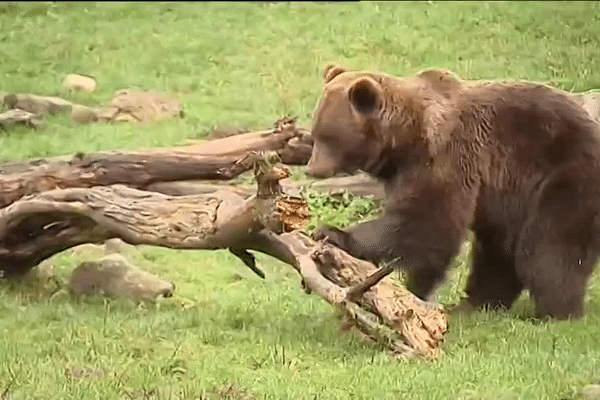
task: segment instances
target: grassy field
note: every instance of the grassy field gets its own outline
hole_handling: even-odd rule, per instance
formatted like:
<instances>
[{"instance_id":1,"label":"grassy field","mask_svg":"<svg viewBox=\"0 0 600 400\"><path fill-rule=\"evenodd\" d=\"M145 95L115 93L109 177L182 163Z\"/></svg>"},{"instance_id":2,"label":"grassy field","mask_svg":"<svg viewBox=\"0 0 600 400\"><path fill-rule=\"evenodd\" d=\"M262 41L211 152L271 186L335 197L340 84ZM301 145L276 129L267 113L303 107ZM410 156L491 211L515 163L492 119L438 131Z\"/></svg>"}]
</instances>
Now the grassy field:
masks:
<instances>
[{"instance_id":1,"label":"grassy field","mask_svg":"<svg viewBox=\"0 0 600 400\"><path fill-rule=\"evenodd\" d=\"M321 89L321 68L330 60L357 69L374 69L401 76L431 66L449 68L465 78L484 79L516 78L539 81L577 92L600 87L600 4L596 2L549 2L253 3L0 3L0 90L58 95L86 104L106 103L117 88L140 87L173 93L183 101L186 119L149 126L100 124L76 127L63 117L49 118L43 131L19 130L0 134L0 158L4 160L116 148L139 148L179 144L204 137L214 125L237 124L251 129L268 127L283 114L297 115L301 125L307 125ZM145 309L123 301L52 299L18 286L0 285L0 399L197 399L202 398L337 399L576 399L581 388L600 380L600 278L597 272L591 284L587 317L577 322L531 322L531 302L525 295L509 314L481 313L451 321L443 358L434 362L395 360L348 334L340 334L334 311L317 297L304 294L294 270L266 256L257 257L268 278L262 281L226 251L182 251L143 247L131 257L139 265L177 283L177 296ZM75 72L97 77L99 89L92 94L69 94L59 87L64 75ZM461 257L451 279L438 293L441 302L452 303L459 298L466 279L466 259ZM68 250L52 259L59 274L66 277L79 259ZM342 222L348 223L361 213L350 207ZM195 307L182 308L176 299L193 300ZM324 205L321 214L336 218Z\"/></svg>"}]
</instances>

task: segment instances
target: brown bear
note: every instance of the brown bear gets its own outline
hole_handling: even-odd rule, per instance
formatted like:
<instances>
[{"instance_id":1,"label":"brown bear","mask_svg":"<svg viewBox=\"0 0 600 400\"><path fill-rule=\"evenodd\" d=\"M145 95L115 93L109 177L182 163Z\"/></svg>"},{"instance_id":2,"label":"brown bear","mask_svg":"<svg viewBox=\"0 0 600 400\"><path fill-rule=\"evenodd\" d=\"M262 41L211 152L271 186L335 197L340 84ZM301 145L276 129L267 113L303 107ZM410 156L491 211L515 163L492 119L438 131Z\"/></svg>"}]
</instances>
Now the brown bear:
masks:
<instances>
[{"instance_id":1,"label":"brown bear","mask_svg":"<svg viewBox=\"0 0 600 400\"><path fill-rule=\"evenodd\" d=\"M583 316L587 283L600 254L600 128L567 92L539 84L520 82L472 82L461 80L448 71L431 69L409 77L394 77L380 73L346 71L342 66L325 67L325 85L313 118L313 150L308 166L309 176L325 177L341 172L364 171L384 182L387 198L386 212L378 219L361 223L345 231L328 226L322 227L314 237L327 239L356 257L377 262L387 261L407 270L407 288L425 300L444 279L449 265L470 228L475 236L473 261L462 308L499 307L509 308L523 290L528 289L535 302L537 317L549 316L559 319Z\"/></svg>"}]
</instances>

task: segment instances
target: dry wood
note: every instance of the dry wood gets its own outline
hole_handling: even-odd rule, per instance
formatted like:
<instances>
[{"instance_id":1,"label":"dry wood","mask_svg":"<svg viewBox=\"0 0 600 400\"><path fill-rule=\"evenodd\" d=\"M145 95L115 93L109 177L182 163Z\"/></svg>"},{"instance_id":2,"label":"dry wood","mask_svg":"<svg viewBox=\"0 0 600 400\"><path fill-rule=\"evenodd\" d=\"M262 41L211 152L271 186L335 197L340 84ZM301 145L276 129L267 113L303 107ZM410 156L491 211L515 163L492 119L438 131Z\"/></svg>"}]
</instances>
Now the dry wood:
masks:
<instances>
[{"instance_id":1,"label":"dry wood","mask_svg":"<svg viewBox=\"0 0 600 400\"><path fill-rule=\"evenodd\" d=\"M302 276L304 286L317 293L329 303L339 306L346 314L347 320L370 338L383 345L394 354L427 358L438 358L442 352L441 345L448 327L447 318L441 305L425 302L416 297L391 276L386 277L374 286L355 302L347 298L347 291L378 269L374 264L352 257L342 250L329 244L317 243L299 231L279 235L278 239L284 242L287 248L291 249L297 262L296 267ZM264 251L268 254L278 256L272 251ZM284 257L277 258L292 263Z\"/></svg>"},{"instance_id":2,"label":"dry wood","mask_svg":"<svg viewBox=\"0 0 600 400\"><path fill-rule=\"evenodd\" d=\"M124 184L134 188L143 189L154 182L177 181L200 178L224 180L230 179L251 168L251 164L246 157L213 157L181 152L158 151L151 153L99 153L75 156L70 161L56 161L47 163L42 160L37 165L30 163L14 163L0 167L0 207L4 207L26 195L38 193L59 188L85 188L118 184Z\"/></svg>"},{"instance_id":3,"label":"dry wood","mask_svg":"<svg viewBox=\"0 0 600 400\"><path fill-rule=\"evenodd\" d=\"M304 131L296 129L293 119L282 119L277 122L275 128L269 131L251 133L233 138L228 138L211 141L205 145L153 150L142 152L107 152L87 154L77 154L71 158L65 157L57 157L49 160L39 159L29 161L5 163L0 166L0 207L4 207L26 195L38 193L59 188L85 188L118 184L123 184L133 188L146 189L151 185L162 182L184 181L194 179L229 180L250 169L252 165L247 155L256 151L279 150L284 149L289 140L302 135Z\"/></svg>"},{"instance_id":4,"label":"dry wood","mask_svg":"<svg viewBox=\"0 0 600 400\"><path fill-rule=\"evenodd\" d=\"M283 231L284 224L279 217L306 206L294 199L276 198L273 185L289 171L281 166L265 172L255 172L263 182L257 195L247 199L226 190L204 195L173 197L157 193L137 190L121 185L87 188L57 189L27 196L0 210L0 269L10 273L23 273L49 256L70 247L84 243L98 243L116 236L131 244L149 244L173 248L204 249L236 248L253 239L257 231L264 229ZM250 165L256 165L256 154L247 158ZM291 218L288 223L295 224Z\"/></svg>"},{"instance_id":5,"label":"dry wood","mask_svg":"<svg viewBox=\"0 0 600 400\"><path fill-rule=\"evenodd\" d=\"M349 192L361 196L372 196L377 199L385 199L385 191L383 183L370 176L365 173L360 172L354 175L348 176L333 177L324 179L296 182L293 184L299 187L307 188L331 194L338 194L344 192Z\"/></svg>"},{"instance_id":6,"label":"dry wood","mask_svg":"<svg viewBox=\"0 0 600 400\"><path fill-rule=\"evenodd\" d=\"M346 299L347 289L377 269L373 264L355 259L335 247L315 242L297 230L305 223L309 216L306 202L301 199L283 196L279 181L289 176L289 170L283 166L273 166L278 156L251 154L258 186L257 194L247 199L224 189L211 194L174 197L162 194L137 190L121 185L86 188L57 189L27 196L0 210L0 267L8 274L22 274L53 254L82 243L96 243L117 237L130 244L142 244L184 249L228 249L260 276L264 277L249 250L260 251L293 266L301 274L305 287L344 311L347 322L395 354L433 358L439 356L447 322L441 307L420 301L389 276L368 291L359 299Z\"/></svg>"},{"instance_id":7,"label":"dry wood","mask_svg":"<svg viewBox=\"0 0 600 400\"><path fill-rule=\"evenodd\" d=\"M203 180L188 180L184 181L158 182L146 186L145 190L155 192L157 192L173 196L193 195L202 194L208 194L213 193L219 190L228 190L246 198L250 197L256 190L249 184L245 184L237 182L234 183L225 181Z\"/></svg>"},{"instance_id":8,"label":"dry wood","mask_svg":"<svg viewBox=\"0 0 600 400\"><path fill-rule=\"evenodd\" d=\"M282 118L275 122L274 129L268 130L244 133L193 144L183 148L186 151L201 155L212 156L218 155L225 156L238 156L243 155L249 152L272 151L277 152L283 163L290 165L305 165L310 157L312 150L312 139L309 131L296 127L295 122L295 118ZM279 135L273 135L274 131L280 133ZM180 147L173 149L183 149Z\"/></svg>"}]
</instances>

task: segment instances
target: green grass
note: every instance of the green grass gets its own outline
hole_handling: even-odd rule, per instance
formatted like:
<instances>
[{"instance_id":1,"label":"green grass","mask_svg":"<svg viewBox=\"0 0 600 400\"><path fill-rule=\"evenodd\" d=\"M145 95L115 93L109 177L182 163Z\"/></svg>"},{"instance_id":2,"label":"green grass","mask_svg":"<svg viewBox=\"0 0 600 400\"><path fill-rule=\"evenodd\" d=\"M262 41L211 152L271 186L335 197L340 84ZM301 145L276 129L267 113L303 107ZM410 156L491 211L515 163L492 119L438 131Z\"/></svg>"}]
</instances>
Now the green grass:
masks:
<instances>
[{"instance_id":1,"label":"green grass","mask_svg":"<svg viewBox=\"0 0 600 400\"><path fill-rule=\"evenodd\" d=\"M284 114L298 115L300 125L307 125L321 89L322 65L333 60L354 69L374 69L393 74L410 74L427 67L444 67L470 79L529 79L576 91L600 88L600 4L596 2L571 2L267 3L45 3L0 3L0 90L58 95L86 104L107 103L116 89L138 87L173 93L182 100L187 118L151 126L98 124L75 128L66 118L50 118L41 132L18 130L0 135L0 159L15 159L117 148L136 148L172 145L203 137L215 125L235 124L263 130ZM577 322L530 322L531 304L525 295L510 313L482 313L451 321L443 358L434 362L395 360L348 334L340 334L334 311L317 297L304 294L294 270L266 256L257 257L268 278L263 282L226 251L183 251L143 247L137 264L177 283L177 296L145 309L120 301L53 299L6 285L0 286L0 398L4 390L13 399L51 399L207 398L230 387L229 398L312 399L575 399L579 389L600 379L600 280L597 273L591 283L587 317ZM59 84L65 75L72 72L92 75L98 79L98 91L88 95L63 93ZM453 275L438 295L441 302L456 302L466 281L466 258L458 257ZM365 211L365 203L348 205L344 219L336 216L322 203L324 218L346 224ZM68 276L77 259L67 251L53 259L60 276ZM79 377L64 374L72 367L103 368L101 376ZM194 301L197 307L186 310L176 303L178 297Z\"/></svg>"}]
</instances>

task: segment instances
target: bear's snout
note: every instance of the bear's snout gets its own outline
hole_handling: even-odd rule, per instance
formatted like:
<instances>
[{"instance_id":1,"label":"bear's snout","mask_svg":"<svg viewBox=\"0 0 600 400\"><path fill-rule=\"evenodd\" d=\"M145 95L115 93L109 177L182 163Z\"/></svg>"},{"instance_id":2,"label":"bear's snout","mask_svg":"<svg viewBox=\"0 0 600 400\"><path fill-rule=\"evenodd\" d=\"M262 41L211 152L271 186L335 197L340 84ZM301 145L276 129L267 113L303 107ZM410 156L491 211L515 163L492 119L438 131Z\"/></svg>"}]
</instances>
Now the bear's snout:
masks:
<instances>
[{"instance_id":1,"label":"bear's snout","mask_svg":"<svg viewBox=\"0 0 600 400\"><path fill-rule=\"evenodd\" d=\"M322 179L327 178L333 176L335 172L333 169L313 161L312 156L307 165L307 175L314 178Z\"/></svg>"}]
</instances>

